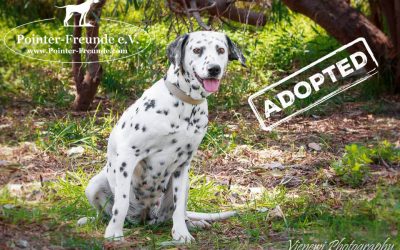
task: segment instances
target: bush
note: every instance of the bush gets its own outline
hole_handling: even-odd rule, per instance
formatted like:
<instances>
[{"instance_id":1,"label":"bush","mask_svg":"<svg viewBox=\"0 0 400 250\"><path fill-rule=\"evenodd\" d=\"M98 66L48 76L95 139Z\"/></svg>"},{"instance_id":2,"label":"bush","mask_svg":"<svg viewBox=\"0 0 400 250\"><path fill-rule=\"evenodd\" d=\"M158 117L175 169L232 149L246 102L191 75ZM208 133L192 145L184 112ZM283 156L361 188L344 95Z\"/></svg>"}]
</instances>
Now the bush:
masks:
<instances>
[{"instance_id":1,"label":"bush","mask_svg":"<svg viewBox=\"0 0 400 250\"><path fill-rule=\"evenodd\" d=\"M358 186L365 182L366 179L369 174L369 164L373 162L370 156L370 150L364 146L360 146L356 144L345 145L345 153L343 157L340 161L334 163L333 167L336 173L340 177L343 182L353 187Z\"/></svg>"},{"instance_id":2,"label":"bush","mask_svg":"<svg viewBox=\"0 0 400 250\"><path fill-rule=\"evenodd\" d=\"M378 164L382 164L386 166L391 165L396 165L400 164L400 149L396 148L393 144L385 140L386 141L381 142L376 146L370 149L364 146L353 144L345 146L345 153L341 160L333 163L333 167L336 174L344 183L353 187L359 186L365 182L370 173L370 163Z\"/></svg>"}]
</instances>

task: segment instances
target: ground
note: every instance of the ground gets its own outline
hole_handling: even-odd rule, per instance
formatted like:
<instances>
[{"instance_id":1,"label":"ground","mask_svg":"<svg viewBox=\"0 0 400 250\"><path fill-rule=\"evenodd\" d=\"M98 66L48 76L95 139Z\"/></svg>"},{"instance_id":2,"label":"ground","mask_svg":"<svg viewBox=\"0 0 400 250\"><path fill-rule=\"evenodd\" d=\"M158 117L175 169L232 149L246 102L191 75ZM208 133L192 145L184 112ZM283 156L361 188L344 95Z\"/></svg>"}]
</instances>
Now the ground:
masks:
<instances>
[{"instance_id":1,"label":"ground","mask_svg":"<svg viewBox=\"0 0 400 250\"><path fill-rule=\"evenodd\" d=\"M210 117L210 129L192 165L189 209L197 211L220 211L233 209L239 211L239 216L222 222L214 223L210 230L192 232L197 242L180 248L271 249L287 249L299 240L303 243L323 243L344 239L343 243L350 244L353 239L357 244L387 242L400 247L400 166L383 160L369 164L368 172L357 186L342 180L334 168L334 163L342 159L346 145L357 143L372 148L386 139L394 147L400 147L400 98L396 96L385 96L373 99L344 102L321 114L299 116L269 133L261 131L248 106L227 110L212 110ZM83 191L90 177L104 165L106 139L117 117L132 100L117 105L103 98L95 101L98 108L87 113L75 113L65 109L36 106L29 102L14 100L3 108L0 123L0 182L1 186L0 207L0 249L23 248L26 243L30 248L54 249L75 248L84 249L141 248L169 248L171 223L153 226L147 225L125 225L125 242L107 242L102 239L107 220L99 218L83 227L78 227L75 221L84 216L94 216L95 212L86 201ZM68 149L81 144L85 150L83 154L68 155Z\"/></svg>"}]
</instances>

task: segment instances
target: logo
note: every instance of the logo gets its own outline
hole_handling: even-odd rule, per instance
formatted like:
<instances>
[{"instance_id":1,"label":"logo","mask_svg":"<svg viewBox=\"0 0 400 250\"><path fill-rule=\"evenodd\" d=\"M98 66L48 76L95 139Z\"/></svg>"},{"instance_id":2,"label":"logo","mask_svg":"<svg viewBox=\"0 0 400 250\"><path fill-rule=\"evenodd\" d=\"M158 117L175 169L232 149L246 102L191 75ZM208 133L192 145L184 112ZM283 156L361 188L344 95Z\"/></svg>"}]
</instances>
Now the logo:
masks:
<instances>
[{"instance_id":1,"label":"logo","mask_svg":"<svg viewBox=\"0 0 400 250\"><path fill-rule=\"evenodd\" d=\"M364 38L358 38L303 68L293 73L281 80L262 89L249 97L248 101L262 129L266 131L270 131L281 124L289 120L295 116L305 112L323 103L329 99L363 82L378 73L378 64L369 46ZM352 51L350 54L346 51Z\"/></svg>"},{"instance_id":2,"label":"logo","mask_svg":"<svg viewBox=\"0 0 400 250\"><path fill-rule=\"evenodd\" d=\"M61 20L54 18L33 21L13 28L6 33L3 38L4 45L17 56L40 61L54 63L82 63L111 62L130 58L145 51L152 43L154 39L147 31L134 24L107 18L97 19L99 23L99 36L90 36L84 33L81 37L74 36L74 27L93 27L87 19L91 6L99 2L99 0L88 0L78 5L55 6L58 8L65 9L65 18ZM79 25L69 25L70 19L75 14L80 14ZM81 56L81 62L72 62L72 55L77 54L78 52ZM96 61L85 61L92 54L97 54L99 59ZM77 44L80 46L72 46Z\"/></svg>"},{"instance_id":3,"label":"logo","mask_svg":"<svg viewBox=\"0 0 400 250\"><path fill-rule=\"evenodd\" d=\"M58 7L60 6L54 6L57 8L65 8L65 13L66 11L64 22L63 21L64 26L68 27L69 26L68 22L74 14L74 13L81 14L78 27L90 27L94 26L90 24L86 22L86 18L92 4L97 3L99 3L99 0L87 0L87 1L81 4L77 5L69 5Z\"/></svg>"}]
</instances>

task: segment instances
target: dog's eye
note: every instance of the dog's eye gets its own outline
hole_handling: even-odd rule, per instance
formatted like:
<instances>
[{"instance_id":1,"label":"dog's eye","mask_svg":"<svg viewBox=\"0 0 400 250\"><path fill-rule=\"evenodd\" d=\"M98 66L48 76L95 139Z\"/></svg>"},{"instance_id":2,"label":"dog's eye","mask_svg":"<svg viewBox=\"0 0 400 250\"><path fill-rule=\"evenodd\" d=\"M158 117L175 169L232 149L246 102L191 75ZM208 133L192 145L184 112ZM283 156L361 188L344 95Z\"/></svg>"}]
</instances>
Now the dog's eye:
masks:
<instances>
[{"instance_id":1,"label":"dog's eye","mask_svg":"<svg viewBox=\"0 0 400 250\"><path fill-rule=\"evenodd\" d=\"M225 49L223 48L218 48L217 50L218 54L223 54L225 51Z\"/></svg>"},{"instance_id":2,"label":"dog's eye","mask_svg":"<svg viewBox=\"0 0 400 250\"><path fill-rule=\"evenodd\" d=\"M193 53L198 54L202 53L201 52L201 49L199 48L195 48L194 50L193 48Z\"/></svg>"}]
</instances>

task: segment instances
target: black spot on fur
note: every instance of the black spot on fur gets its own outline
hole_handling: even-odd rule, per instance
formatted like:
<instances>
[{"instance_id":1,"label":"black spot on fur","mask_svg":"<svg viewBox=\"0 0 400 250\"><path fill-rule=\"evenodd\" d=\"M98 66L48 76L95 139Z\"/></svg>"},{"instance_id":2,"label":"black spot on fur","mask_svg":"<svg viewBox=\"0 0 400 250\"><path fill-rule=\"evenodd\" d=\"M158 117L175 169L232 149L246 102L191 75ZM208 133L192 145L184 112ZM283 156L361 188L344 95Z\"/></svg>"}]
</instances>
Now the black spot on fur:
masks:
<instances>
[{"instance_id":1,"label":"black spot on fur","mask_svg":"<svg viewBox=\"0 0 400 250\"><path fill-rule=\"evenodd\" d=\"M163 112L161 110L157 110L156 113L161 114Z\"/></svg>"},{"instance_id":2,"label":"black spot on fur","mask_svg":"<svg viewBox=\"0 0 400 250\"><path fill-rule=\"evenodd\" d=\"M178 141L176 139L172 139L171 143L174 144Z\"/></svg>"},{"instance_id":3,"label":"black spot on fur","mask_svg":"<svg viewBox=\"0 0 400 250\"><path fill-rule=\"evenodd\" d=\"M174 195L174 200L175 204L177 200L177 196L175 195Z\"/></svg>"},{"instance_id":4,"label":"black spot on fur","mask_svg":"<svg viewBox=\"0 0 400 250\"><path fill-rule=\"evenodd\" d=\"M126 198L126 194L123 194L123 198Z\"/></svg>"},{"instance_id":5,"label":"black spot on fur","mask_svg":"<svg viewBox=\"0 0 400 250\"><path fill-rule=\"evenodd\" d=\"M178 190L178 187L175 187L175 192L179 191Z\"/></svg>"},{"instance_id":6,"label":"black spot on fur","mask_svg":"<svg viewBox=\"0 0 400 250\"><path fill-rule=\"evenodd\" d=\"M138 122L135 126L135 130L138 130L139 129L139 125Z\"/></svg>"},{"instance_id":7,"label":"black spot on fur","mask_svg":"<svg viewBox=\"0 0 400 250\"><path fill-rule=\"evenodd\" d=\"M174 177L177 178L180 176L180 171L175 171L174 173Z\"/></svg>"},{"instance_id":8,"label":"black spot on fur","mask_svg":"<svg viewBox=\"0 0 400 250\"><path fill-rule=\"evenodd\" d=\"M113 222L114 224L116 221L114 217Z\"/></svg>"},{"instance_id":9,"label":"black spot on fur","mask_svg":"<svg viewBox=\"0 0 400 250\"><path fill-rule=\"evenodd\" d=\"M128 175L129 174L125 171L126 172L123 172L124 177L126 178Z\"/></svg>"},{"instance_id":10,"label":"black spot on fur","mask_svg":"<svg viewBox=\"0 0 400 250\"><path fill-rule=\"evenodd\" d=\"M122 125L122 130L125 126L125 121Z\"/></svg>"},{"instance_id":11,"label":"black spot on fur","mask_svg":"<svg viewBox=\"0 0 400 250\"><path fill-rule=\"evenodd\" d=\"M143 104L145 108L145 111L147 111L151 108L155 108L155 100L153 99L151 100L146 101L144 104Z\"/></svg>"},{"instance_id":12,"label":"black spot on fur","mask_svg":"<svg viewBox=\"0 0 400 250\"><path fill-rule=\"evenodd\" d=\"M124 162L122 162L122 167L126 167L126 163Z\"/></svg>"},{"instance_id":13,"label":"black spot on fur","mask_svg":"<svg viewBox=\"0 0 400 250\"><path fill-rule=\"evenodd\" d=\"M144 132L146 131L146 127L144 125L142 128L143 133Z\"/></svg>"},{"instance_id":14,"label":"black spot on fur","mask_svg":"<svg viewBox=\"0 0 400 250\"><path fill-rule=\"evenodd\" d=\"M115 208L114 215L117 215L118 214L118 210L116 209Z\"/></svg>"}]
</instances>

